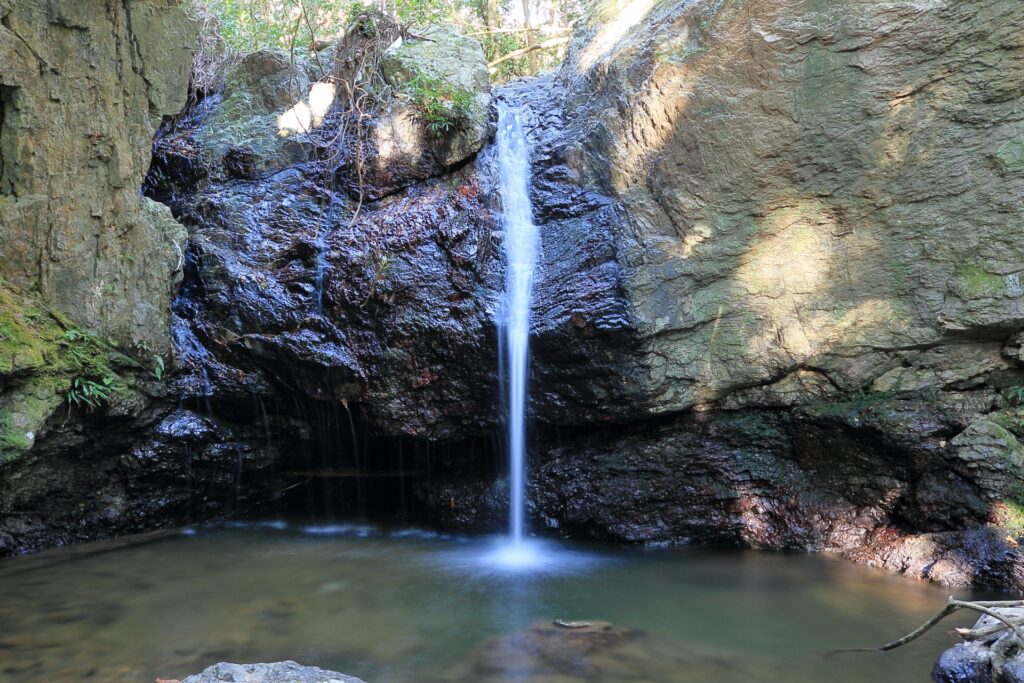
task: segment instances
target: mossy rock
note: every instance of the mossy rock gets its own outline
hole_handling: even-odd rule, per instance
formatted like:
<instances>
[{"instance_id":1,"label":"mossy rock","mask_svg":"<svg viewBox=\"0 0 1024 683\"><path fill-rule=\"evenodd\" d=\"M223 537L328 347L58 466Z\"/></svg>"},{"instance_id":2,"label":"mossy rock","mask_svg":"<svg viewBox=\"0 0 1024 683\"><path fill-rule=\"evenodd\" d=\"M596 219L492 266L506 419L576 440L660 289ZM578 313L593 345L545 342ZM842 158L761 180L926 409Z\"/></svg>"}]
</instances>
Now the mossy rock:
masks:
<instances>
[{"instance_id":1,"label":"mossy rock","mask_svg":"<svg viewBox=\"0 0 1024 683\"><path fill-rule=\"evenodd\" d=\"M0 289L0 377L19 374L43 366L46 347L44 329L46 316L40 311L17 300L10 292Z\"/></svg>"},{"instance_id":2,"label":"mossy rock","mask_svg":"<svg viewBox=\"0 0 1024 683\"><path fill-rule=\"evenodd\" d=\"M69 401L69 393L77 378L80 383L93 382L106 387L105 392L110 396L124 385L114 367L134 365L134 361L118 352L106 341L77 327L61 314L48 310L29 296L17 293L0 281L0 415L0 463L12 460L20 453L32 447L37 439L45 430L47 422L55 412Z\"/></svg>"},{"instance_id":3,"label":"mossy rock","mask_svg":"<svg viewBox=\"0 0 1024 683\"><path fill-rule=\"evenodd\" d=\"M996 296L1006 290L1006 281L1005 277L987 272L980 265L974 264L959 266L954 272L952 286L953 291L963 299L969 299Z\"/></svg>"},{"instance_id":4,"label":"mossy rock","mask_svg":"<svg viewBox=\"0 0 1024 683\"><path fill-rule=\"evenodd\" d=\"M487 64L480 42L449 25L435 25L392 47L386 53L382 67L384 79L399 93L399 102L389 115L392 120L407 117L419 122L426 135L417 141L420 155L433 157L441 167L451 166L473 156L491 135L491 98ZM407 150L416 147L407 140L396 140L391 146ZM432 112L448 112L440 127ZM397 131L405 130L402 125L390 125L383 129Z\"/></svg>"},{"instance_id":5,"label":"mossy rock","mask_svg":"<svg viewBox=\"0 0 1024 683\"><path fill-rule=\"evenodd\" d=\"M214 169L221 169L226 157L244 155L250 160L249 166L256 173L278 170L301 158L301 150L279 129L279 118L309 95L311 80L306 62L282 50L261 50L246 55L227 73L225 88L220 102L196 135L204 165ZM222 169L230 175L232 166L229 161Z\"/></svg>"},{"instance_id":6,"label":"mossy rock","mask_svg":"<svg viewBox=\"0 0 1024 683\"><path fill-rule=\"evenodd\" d=\"M996 154L1004 169L1010 172L1024 172L1024 136L1013 139L1000 147Z\"/></svg>"}]
</instances>

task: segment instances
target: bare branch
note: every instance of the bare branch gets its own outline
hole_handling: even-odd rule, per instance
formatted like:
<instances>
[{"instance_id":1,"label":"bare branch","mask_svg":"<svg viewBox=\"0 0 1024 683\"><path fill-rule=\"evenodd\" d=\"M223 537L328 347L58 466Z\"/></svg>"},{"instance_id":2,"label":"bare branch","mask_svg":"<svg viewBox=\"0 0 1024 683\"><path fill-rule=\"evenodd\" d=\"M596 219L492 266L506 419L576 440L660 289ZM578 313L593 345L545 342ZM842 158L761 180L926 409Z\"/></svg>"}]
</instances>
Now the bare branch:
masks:
<instances>
[{"instance_id":1,"label":"bare branch","mask_svg":"<svg viewBox=\"0 0 1024 683\"><path fill-rule=\"evenodd\" d=\"M857 652L884 652L898 648L920 637L948 616L961 609L967 609L979 612L995 619L1004 625L992 633L997 632L1003 628L1009 628L1020 643L1024 645L1024 631L1021 631L1021 625L1000 614L995 608L1019 607L1024 606L1024 601L985 601L977 602L961 601L950 597L945 607L915 630L896 640L876 648L857 648L834 650L829 655L840 653Z\"/></svg>"},{"instance_id":2,"label":"bare branch","mask_svg":"<svg viewBox=\"0 0 1024 683\"><path fill-rule=\"evenodd\" d=\"M488 68L492 69L503 62L523 56L536 50L547 49L567 43L570 37L557 37L523 48L515 50L488 63Z\"/></svg>"}]
</instances>

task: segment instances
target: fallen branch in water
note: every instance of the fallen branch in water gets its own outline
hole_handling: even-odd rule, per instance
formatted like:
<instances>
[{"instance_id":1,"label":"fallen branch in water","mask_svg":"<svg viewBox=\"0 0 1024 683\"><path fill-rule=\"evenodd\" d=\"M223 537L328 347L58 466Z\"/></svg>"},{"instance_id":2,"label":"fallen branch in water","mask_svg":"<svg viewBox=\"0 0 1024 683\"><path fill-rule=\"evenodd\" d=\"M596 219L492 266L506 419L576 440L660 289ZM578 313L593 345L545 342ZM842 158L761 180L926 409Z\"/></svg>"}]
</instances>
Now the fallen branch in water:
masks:
<instances>
[{"instance_id":1,"label":"fallen branch in water","mask_svg":"<svg viewBox=\"0 0 1024 683\"><path fill-rule=\"evenodd\" d=\"M950 597L945 607L915 630L900 638L879 647L841 649L828 652L827 656L840 653L861 652L886 652L907 644L918 638L949 616L962 609L967 609L987 615L1001 623L975 630L965 629L956 630L962 637L978 634L980 638L988 638L1004 630L1010 630L1022 646L1024 646L1024 633L1021 629L1024 624L1024 618L1012 619L1000 614L996 609L1005 608L1024 607L1024 600L1000 601L963 601Z\"/></svg>"}]
</instances>

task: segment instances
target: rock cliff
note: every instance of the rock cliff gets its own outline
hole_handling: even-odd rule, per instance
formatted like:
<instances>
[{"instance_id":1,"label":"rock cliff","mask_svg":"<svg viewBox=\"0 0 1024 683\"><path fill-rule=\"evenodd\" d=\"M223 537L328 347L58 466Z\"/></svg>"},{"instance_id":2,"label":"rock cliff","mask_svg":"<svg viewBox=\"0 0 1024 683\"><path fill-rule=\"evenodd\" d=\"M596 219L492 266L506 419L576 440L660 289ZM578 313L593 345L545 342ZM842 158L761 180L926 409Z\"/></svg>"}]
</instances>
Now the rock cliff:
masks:
<instances>
[{"instance_id":1,"label":"rock cliff","mask_svg":"<svg viewBox=\"0 0 1024 683\"><path fill-rule=\"evenodd\" d=\"M1024 246L1016 231L1024 206L1024 180L1014 152L1020 144L1024 9L1015 2L636 2L598 6L578 31L567 63L548 83L515 85L502 94L530 109L535 147L534 199L545 247L537 301L534 412L539 420L564 429L540 434L532 483L533 518L565 533L659 542L707 541L843 551L854 559L953 584L1018 585L1021 577L1018 553L1000 529L1018 531L1022 480L1020 401ZM503 492L467 482L470 473L428 488L427 496L453 526L493 524ZM573 434L565 425L639 422L635 425Z\"/></svg>"},{"instance_id":2,"label":"rock cliff","mask_svg":"<svg viewBox=\"0 0 1024 683\"><path fill-rule=\"evenodd\" d=\"M124 436L116 426L145 415L164 390L151 374L171 360L170 305L181 277L187 233L166 207L140 195L140 185L150 165L152 137L164 116L177 113L185 104L196 30L175 0L135 0L129 2L0 0L0 355L0 554L38 545L48 523L83 529L113 525L128 503L129 471L116 466ZM94 431L100 416L91 413L102 402L109 442ZM75 531L42 543L82 537ZM32 448L50 434L55 437L39 448Z\"/></svg>"},{"instance_id":3,"label":"rock cliff","mask_svg":"<svg viewBox=\"0 0 1024 683\"><path fill-rule=\"evenodd\" d=\"M544 244L535 302L532 412L536 420L530 502L534 523L552 532L644 542L707 542L844 552L853 559L953 584L1018 585L1022 574L1016 549L1003 538L1020 530L1024 420L1021 355L1024 250L1016 234L1024 187L1015 150L1020 143L1024 11L1014 2L952 3L635 2L594 8L581 24L566 63L555 75L502 88L497 94L522 108L534 147L533 201ZM485 442L498 426L496 332L502 276L493 155L485 148L472 164L403 190L382 178L357 210L318 170L316 141L306 139L302 157L241 179L200 173L186 184L158 184L192 234L190 285L179 306L181 332L217 403L226 409L256 393L276 402L291 396L356 410L364 430L412 441L417 465L434 474L416 487L420 499L444 525L489 530L501 524L506 493ZM195 166L183 150L202 149L211 114L201 113L164 142L166 168Z\"/></svg>"},{"instance_id":4,"label":"rock cliff","mask_svg":"<svg viewBox=\"0 0 1024 683\"><path fill-rule=\"evenodd\" d=\"M557 73L492 92L521 108L533 146L532 198L544 245L533 311L531 506L533 528L551 533L659 543L704 542L843 552L852 559L953 585L1024 586L1024 565L1014 541L1024 529L1024 244L1018 236L1024 201L1024 6L1014 0L899 2L752 0L637 0L594 6L581 21L566 63ZM277 53L256 53L238 63L223 92L208 97L161 134L146 191L169 205L189 232L184 289L170 320L182 372L172 395L184 395L180 410L150 411L151 436L125 443L138 468L166 468L175 495L138 519L176 520L194 497L173 455L183 449L210 468L210 486L234 487L234 501L260 498L259 485L242 486L242 465L256 473L303 458L320 466L409 467L418 500L442 525L489 530L502 524L506 492L500 471L497 330L503 276L489 104L482 53L464 37L440 30L428 41L395 43L384 62L396 99L368 123L364 149L338 137L352 113L319 106L327 90L318 70ZM127 342L137 339L101 316L81 321ZM455 69L434 47L450 40L466 55ZM142 79L152 109L166 79ZM175 265L168 259L156 270L166 287ZM462 104L432 120L437 101ZM28 287L17 267L5 278Z\"/></svg>"}]
</instances>

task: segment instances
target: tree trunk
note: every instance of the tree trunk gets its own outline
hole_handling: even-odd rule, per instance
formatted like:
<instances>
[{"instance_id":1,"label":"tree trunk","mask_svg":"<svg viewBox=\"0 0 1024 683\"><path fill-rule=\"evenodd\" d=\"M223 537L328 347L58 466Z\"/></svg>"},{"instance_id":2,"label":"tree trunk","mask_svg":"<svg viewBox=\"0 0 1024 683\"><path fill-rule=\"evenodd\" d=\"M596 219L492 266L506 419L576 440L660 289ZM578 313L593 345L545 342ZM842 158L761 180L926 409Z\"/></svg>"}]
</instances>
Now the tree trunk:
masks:
<instances>
[{"instance_id":1,"label":"tree trunk","mask_svg":"<svg viewBox=\"0 0 1024 683\"><path fill-rule=\"evenodd\" d=\"M534 38L534 33L532 29L530 0L522 0L527 40L527 47L529 51L529 72L531 76L537 75L538 70L537 52L534 48L535 41Z\"/></svg>"},{"instance_id":2,"label":"tree trunk","mask_svg":"<svg viewBox=\"0 0 1024 683\"><path fill-rule=\"evenodd\" d=\"M499 12L500 8L499 4L499 0L486 0L486 9L485 24L488 29L496 29L500 27L500 19Z\"/></svg>"}]
</instances>

